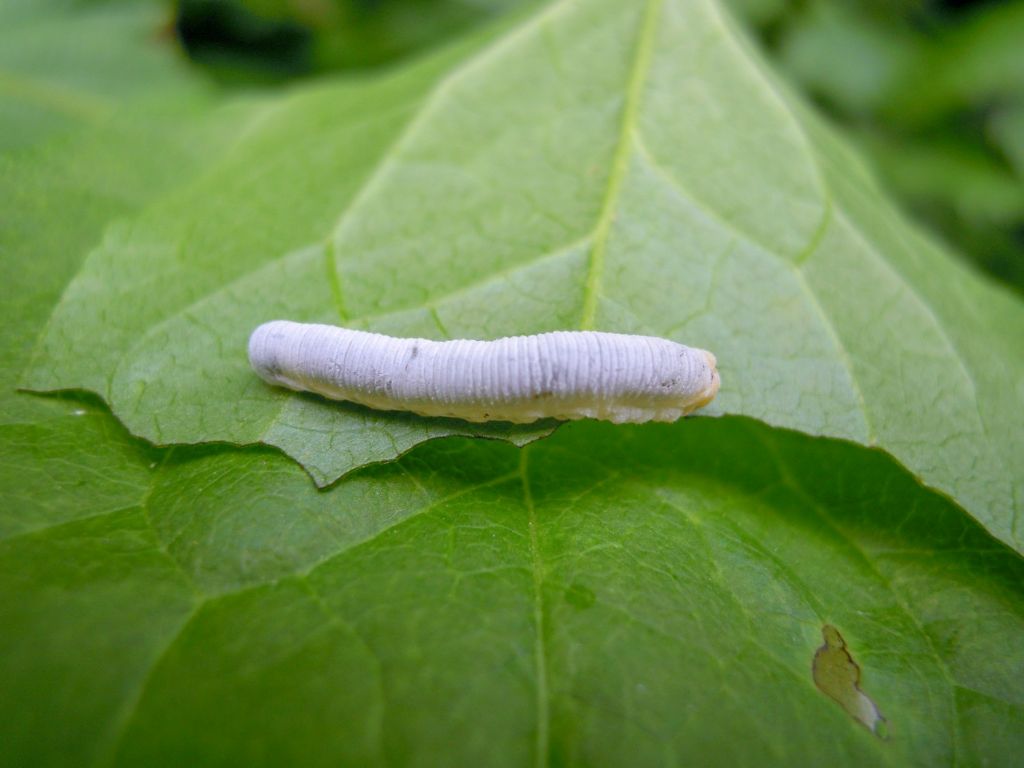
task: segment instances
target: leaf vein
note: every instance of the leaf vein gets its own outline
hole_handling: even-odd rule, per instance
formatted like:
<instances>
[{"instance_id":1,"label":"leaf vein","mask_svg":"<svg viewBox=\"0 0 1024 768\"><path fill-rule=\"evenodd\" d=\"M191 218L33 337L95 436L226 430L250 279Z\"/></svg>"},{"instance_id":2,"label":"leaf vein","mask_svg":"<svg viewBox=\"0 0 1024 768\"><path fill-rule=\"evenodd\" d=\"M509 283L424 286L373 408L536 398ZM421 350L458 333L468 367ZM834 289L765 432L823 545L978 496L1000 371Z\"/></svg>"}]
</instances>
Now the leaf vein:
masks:
<instances>
[{"instance_id":1,"label":"leaf vein","mask_svg":"<svg viewBox=\"0 0 1024 768\"><path fill-rule=\"evenodd\" d=\"M648 0L641 23L633 61L628 78L619 137L614 154L606 192L595 231L584 292L583 309L580 327L585 330L594 329L598 298L602 283L606 250L622 187L629 165L630 137L635 133L637 118L644 82L650 69L653 45L662 0Z\"/></svg>"}]
</instances>

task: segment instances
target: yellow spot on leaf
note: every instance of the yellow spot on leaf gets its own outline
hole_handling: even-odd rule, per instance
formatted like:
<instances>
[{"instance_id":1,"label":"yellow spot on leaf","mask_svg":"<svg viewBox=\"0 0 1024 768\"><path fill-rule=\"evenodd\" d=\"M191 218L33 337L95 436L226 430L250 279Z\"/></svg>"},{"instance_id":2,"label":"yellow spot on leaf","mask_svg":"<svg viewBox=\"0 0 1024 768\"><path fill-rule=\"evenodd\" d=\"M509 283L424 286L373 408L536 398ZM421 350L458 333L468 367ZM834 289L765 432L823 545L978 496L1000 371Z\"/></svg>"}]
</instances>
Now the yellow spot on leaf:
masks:
<instances>
[{"instance_id":1,"label":"yellow spot on leaf","mask_svg":"<svg viewBox=\"0 0 1024 768\"><path fill-rule=\"evenodd\" d=\"M824 643L815 653L812 670L814 682L821 691L841 705L848 714L877 735L884 737L884 729L885 720L872 700L860 688L861 671L849 652L845 640L836 628L830 625L825 625L822 630Z\"/></svg>"}]
</instances>

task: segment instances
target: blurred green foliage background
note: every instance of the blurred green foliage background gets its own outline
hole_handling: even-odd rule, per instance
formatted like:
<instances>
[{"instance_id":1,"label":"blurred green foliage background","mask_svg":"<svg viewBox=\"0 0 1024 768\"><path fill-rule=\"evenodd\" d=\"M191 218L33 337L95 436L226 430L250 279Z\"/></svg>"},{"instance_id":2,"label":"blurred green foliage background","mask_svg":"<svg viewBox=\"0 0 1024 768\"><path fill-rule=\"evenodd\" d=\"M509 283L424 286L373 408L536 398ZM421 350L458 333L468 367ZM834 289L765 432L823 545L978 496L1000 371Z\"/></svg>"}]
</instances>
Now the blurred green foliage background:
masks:
<instances>
[{"instance_id":1,"label":"blurred green foliage background","mask_svg":"<svg viewBox=\"0 0 1024 768\"><path fill-rule=\"evenodd\" d=\"M958 2L933 0L727 0L788 79L807 94L873 162L878 174L912 214L956 249L996 277L1024 292L1024 0ZM528 10L537 0L180 0L175 9L175 27L189 55L223 83L237 85L272 82L338 70L362 70L381 66L443 42L461 32L504 15Z\"/></svg>"}]
</instances>

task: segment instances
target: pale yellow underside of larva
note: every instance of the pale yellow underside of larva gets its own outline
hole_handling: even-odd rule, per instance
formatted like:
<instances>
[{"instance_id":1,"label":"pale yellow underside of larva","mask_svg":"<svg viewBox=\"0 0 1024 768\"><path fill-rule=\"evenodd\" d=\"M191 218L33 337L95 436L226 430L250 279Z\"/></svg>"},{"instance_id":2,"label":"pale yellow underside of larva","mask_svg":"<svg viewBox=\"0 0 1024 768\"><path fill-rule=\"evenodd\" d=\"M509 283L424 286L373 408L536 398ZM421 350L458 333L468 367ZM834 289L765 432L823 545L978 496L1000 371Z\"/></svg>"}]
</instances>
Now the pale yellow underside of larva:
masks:
<instances>
[{"instance_id":1,"label":"pale yellow underside of larva","mask_svg":"<svg viewBox=\"0 0 1024 768\"><path fill-rule=\"evenodd\" d=\"M592 418L618 423L673 422L710 403L719 391L720 382L713 356L708 354L713 373L711 386L687 403L681 404L677 401L670 405L654 401L650 398L609 402L595 402L592 397L564 398L537 397L531 401L487 404L397 401L384 396L372 396L365 392L340 389L320 380L303 380L300 387L332 399L352 402L378 410L407 411L421 416L456 418L471 422L505 421L513 423L531 423L542 419L573 420Z\"/></svg>"}]
</instances>

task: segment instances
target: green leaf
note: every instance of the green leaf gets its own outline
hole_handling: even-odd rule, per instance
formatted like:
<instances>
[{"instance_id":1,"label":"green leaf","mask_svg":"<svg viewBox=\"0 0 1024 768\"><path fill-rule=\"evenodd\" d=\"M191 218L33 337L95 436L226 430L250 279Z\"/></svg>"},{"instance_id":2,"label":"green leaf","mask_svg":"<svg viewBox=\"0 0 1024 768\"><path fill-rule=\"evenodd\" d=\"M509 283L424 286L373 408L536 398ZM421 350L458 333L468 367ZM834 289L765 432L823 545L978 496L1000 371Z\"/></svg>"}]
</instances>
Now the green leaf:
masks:
<instances>
[{"instance_id":1,"label":"green leaf","mask_svg":"<svg viewBox=\"0 0 1024 768\"><path fill-rule=\"evenodd\" d=\"M997 114L992 121L991 132L995 141L1002 149L1019 178L1024 179L1024 106L1019 104L1010 107Z\"/></svg>"},{"instance_id":2,"label":"green leaf","mask_svg":"<svg viewBox=\"0 0 1024 768\"><path fill-rule=\"evenodd\" d=\"M227 136L220 132L217 120L194 122L206 99L192 98L167 104L159 112L82 127L72 135L0 157L0 206L12 224L0 229L0 270L5 276L0 292L0 308L5 321L0 327L0 538L78 517L108 512L135 502L148 477L155 453L133 440L102 406L89 400L29 397L14 392L17 380L54 304L109 220L136 210L214 154ZM190 132L181 134L182 120L189 119Z\"/></svg>"},{"instance_id":3,"label":"green leaf","mask_svg":"<svg viewBox=\"0 0 1024 768\"><path fill-rule=\"evenodd\" d=\"M1014 158L1006 139L1023 133L1006 120L1022 91L1020 43L1024 29L1024 3L979 4L955 14L942 4L914 0L849 3L840 0L792 4L785 17L762 29L762 39L785 72L816 98L868 154L891 191L909 212L990 274L1020 290L1024 285L1024 265L1020 245L1022 187L1005 160Z\"/></svg>"},{"instance_id":4,"label":"green leaf","mask_svg":"<svg viewBox=\"0 0 1024 768\"><path fill-rule=\"evenodd\" d=\"M788 8L787 0L725 0L725 5L731 9L738 17L753 25L767 25L777 21L784 16Z\"/></svg>"},{"instance_id":5,"label":"green leaf","mask_svg":"<svg viewBox=\"0 0 1024 768\"><path fill-rule=\"evenodd\" d=\"M37 98L39 90L21 88L6 98L0 120L0 138L18 138L19 146L0 155L0 205L5 223L0 229L0 307L4 321L0 326L0 538L125 507L137 501L139 489L145 487L156 455L138 441L133 441L104 408L89 400L28 397L13 390L55 303L110 220L135 212L214 156L226 138L229 117L245 110L244 106L206 118L211 99L207 90L187 77L155 35L153 10L136 5L93 4L69 10L60 3L11 4L3 7L7 31L27 32L15 48L0 47L6 55L22 54L24 69L38 72L40 60L52 68L47 91L73 103L95 100L93 91L106 93L102 110L83 114L73 111L51 113ZM108 69L118 63L130 63L120 80L112 78ZM124 110L123 101L146 102L146 109ZM59 39L70 44L53 56L52 44Z\"/></svg>"},{"instance_id":6,"label":"green leaf","mask_svg":"<svg viewBox=\"0 0 1024 768\"><path fill-rule=\"evenodd\" d=\"M159 2L132 0L80 3L63 0L5 0L0 6L0 132L0 151L29 146L49 135L75 129L83 123L97 123L108 117L126 100L165 99L173 89L194 90L196 85L184 76L183 64L171 58L173 34L165 4Z\"/></svg>"},{"instance_id":7,"label":"green leaf","mask_svg":"<svg viewBox=\"0 0 1024 768\"><path fill-rule=\"evenodd\" d=\"M941 203L952 202L956 211L967 217L983 221L991 226L1024 221L1024 188L1016 175L1002 164L994 162L985 151L966 142L940 141L933 142L921 141L912 146L880 141L872 144L872 151L878 163L885 168L886 177L895 188L908 197Z\"/></svg>"},{"instance_id":8,"label":"green leaf","mask_svg":"<svg viewBox=\"0 0 1024 768\"><path fill-rule=\"evenodd\" d=\"M955 138L905 140L866 135L858 142L872 157L886 185L903 199L911 209L930 222L937 232L950 241L956 242L989 271L1018 288L1024 284L1024 265L1015 232L1024 222L1024 186L1021 179L1005 161L979 143Z\"/></svg>"},{"instance_id":9,"label":"green leaf","mask_svg":"<svg viewBox=\"0 0 1024 768\"><path fill-rule=\"evenodd\" d=\"M858 115L874 113L884 104L888 93L903 74L920 56L921 40L911 30L876 18L863 3L854 5L834 2L810 4L806 12L794 18L784 34L779 55L786 72L804 87L843 113ZM839 61L843 62L842 67L834 64Z\"/></svg>"},{"instance_id":10,"label":"green leaf","mask_svg":"<svg viewBox=\"0 0 1024 768\"><path fill-rule=\"evenodd\" d=\"M1021 95L1024 91L1024 58L1020 54L1020 42L1024 33L1024 2L1019 0L994 4L975 13L969 22L935 39L916 64L903 73L902 83L891 94L888 116L895 121L918 125L940 117L958 108L976 108L997 100Z\"/></svg>"},{"instance_id":11,"label":"green leaf","mask_svg":"<svg viewBox=\"0 0 1024 768\"><path fill-rule=\"evenodd\" d=\"M261 18L298 23L313 32L315 65L319 67L335 69L364 67L390 62L447 39L458 33L509 12L524 4L524 0L434 0L426 4L421 0L387 0L371 3L360 0L332 0L323 3L301 4L283 0L234 0Z\"/></svg>"},{"instance_id":12,"label":"green leaf","mask_svg":"<svg viewBox=\"0 0 1024 768\"><path fill-rule=\"evenodd\" d=\"M291 461L266 451L175 451L131 508L0 542L0 672L6 682L0 710L5 763L96 762L130 765L406 763L424 759L444 765L601 764L808 764L865 765L1003 764L1023 746L1024 690L1021 684L1024 563L880 454L727 418L643 429L577 423L527 451L484 441L453 440L425 445L398 462L354 473L328 492L317 491ZM863 727L815 687L810 669L826 624L840 632L860 673L860 687L887 720L885 739Z\"/></svg>"},{"instance_id":13,"label":"green leaf","mask_svg":"<svg viewBox=\"0 0 1024 768\"><path fill-rule=\"evenodd\" d=\"M486 337L576 327L655 333L714 350L720 360L724 386L713 412L746 414L772 424L884 447L927 483L953 496L995 534L1019 549L1024 425L1020 379L1024 314L1020 302L983 282L923 239L895 215L857 161L765 72L713 2L632 4L609 1L583 4L556 3L508 31L383 78L309 86L238 125L238 142L207 172L127 225L112 229L63 297L25 382L38 389L85 388L101 393L132 433L163 444L219 441L274 444L299 460L322 485L363 463L390 458L425 439L455 432L534 436L381 413L270 389L250 373L245 358L245 338L259 322L277 317L332 322L401 334Z\"/></svg>"},{"instance_id":14,"label":"green leaf","mask_svg":"<svg viewBox=\"0 0 1024 768\"><path fill-rule=\"evenodd\" d=\"M313 87L235 126L239 139L220 164L190 183L144 218L153 220L163 232L145 244L133 237L145 226L135 222L108 230L106 244L89 260L107 260L114 251L133 254L133 267L121 273L114 290L129 292L140 282L164 283L163 298L150 308L157 315L170 305L183 308L196 300L212 308L230 306L211 294L204 302L194 292L198 284L213 292L239 277L225 273L254 270L253 257L264 253L268 272L258 271L254 282L264 281L262 300L250 293L248 308L232 301L233 322L241 328L237 348L210 336L202 342L190 330L188 344L199 355L207 342L221 347L231 371L225 385L241 384L235 413L211 409L199 400L189 406L196 413L205 409L212 429L201 439L290 444L320 482L332 482L341 472L366 463L389 459L424 440L445 435L470 433L525 439L549 432L551 427L512 427L500 424L471 427L460 422L424 419L398 414L375 414L310 398L288 398L253 379L243 352L249 331L270 313L297 313L296 300L306 305L305 315L315 312L329 319L332 303L323 245L306 246L315 231L328 231L338 209L347 205L380 160L369 148L384 152L422 99L424 86L439 75L457 50L423 68L368 86ZM109 306L101 323L107 342L133 346L142 316L134 308ZM181 262L167 244L188 232L201 261ZM147 417L155 443L180 443L176 420L164 425ZM196 228L185 214L202 198L216 197L216 208L206 207ZM225 239L224 230L237 215L240 204L251 224ZM203 380L209 373L192 364L177 367L178 374ZM280 168L288 178L266 179L266 164ZM96 380L73 386L98 390L106 388ZM262 415L248 407L252 402L262 407ZM106 367L97 361L93 374ZM244 281L233 290L246 292ZM46 353L48 365L58 359ZM255 187L253 173L262 180Z\"/></svg>"},{"instance_id":15,"label":"green leaf","mask_svg":"<svg viewBox=\"0 0 1024 768\"><path fill-rule=\"evenodd\" d=\"M528 451L480 440L435 440L398 461L357 471L323 492L292 461L269 449L210 446L156 450L127 435L107 412L89 400L41 398L10 390L51 307L105 223L187 183L232 146L238 126L272 118L273 108L257 101L207 116L201 99L117 113L99 125L0 159L0 208L14 225L0 228L0 331L0 766L48 765L535 764L868 765L1009 764L1024 746L1024 686L1021 682L1024 564L950 502L923 488L884 454L731 418L621 429L593 423L572 424ZM847 713L851 670L846 661L823 683L823 649L835 655L839 636L860 687L887 722L873 733ZM903 224L886 218L879 238L904 233ZM855 164L831 172L865 185ZM954 272L933 275L940 294Z\"/></svg>"}]
</instances>

